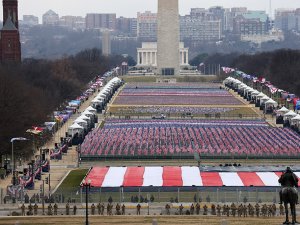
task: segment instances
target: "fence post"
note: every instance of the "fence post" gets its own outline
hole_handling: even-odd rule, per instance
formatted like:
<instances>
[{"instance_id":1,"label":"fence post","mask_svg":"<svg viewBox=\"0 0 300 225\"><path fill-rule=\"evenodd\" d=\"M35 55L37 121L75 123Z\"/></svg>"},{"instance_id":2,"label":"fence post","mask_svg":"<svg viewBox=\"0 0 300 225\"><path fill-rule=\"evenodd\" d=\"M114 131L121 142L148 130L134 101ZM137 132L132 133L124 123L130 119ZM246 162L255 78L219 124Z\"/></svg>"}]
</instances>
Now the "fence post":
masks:
<instances>
[{"instance_id":1,"label":"fence post","mask_svg":"<svg viewBox=\"0 0 300 225\"><path fill-rule=\"evenodd\" d=\"M80 201L82 205L82 188L80 188Z\"/></svg>"},{"instance_id":2,"label":"fence post","mask_svg":"<svg viewBox=\"0 0 300 225\"><path fill-rule=\"evenodd\" d=\"M180 202L180 188L178 186L178 202Z\"/></svg>"},{"instance_id":3,"label":"fence post","mask_svg":"<svg viewBox=\"0 0 300 225\"><path fill-rule=\"evenodd\" d=\"M158 201L160 204L160 188L158 188Z\"/></svg>"},{"instance_id":4,"label":"fence post","mask_svg":"<svg viewBox=\"0 0 300 225\"><path fill-rule=\"evenodd\" d=\"M2 206L3 202L3 190L4 189L0 188L0 203Z\"/></svg>"},{"instance_id":5,"label":"fence post","mask_svg":"<svg viewBox=\"0 0 300 225\"><path fill-rule=\"evenodd\" d=\"M100 186L99 193L99 202L101 202L101 193L102 195L101 191L102 191Z\"/></svg>"},{"instance_id":6,"label":"fence post","mask_svg":"<svg viewBox=\"0 0 300 225\"><path fill-rule=\"evenodd\" d=\"M217 188L217 203L219 203L219 188Z\"/></svg>"}]
</instances>

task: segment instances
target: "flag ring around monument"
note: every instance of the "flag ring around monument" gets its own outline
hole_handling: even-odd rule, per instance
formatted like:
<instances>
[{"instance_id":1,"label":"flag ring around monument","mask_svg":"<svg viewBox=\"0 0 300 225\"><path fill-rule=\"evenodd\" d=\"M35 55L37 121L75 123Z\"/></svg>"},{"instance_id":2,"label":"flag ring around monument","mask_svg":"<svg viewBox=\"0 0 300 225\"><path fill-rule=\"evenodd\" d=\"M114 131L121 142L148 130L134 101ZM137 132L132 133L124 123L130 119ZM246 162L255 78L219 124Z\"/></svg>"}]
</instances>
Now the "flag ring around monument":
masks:
<instances>
[{"instance_id":1,"label":"flag ring around monument","mask_svg":"<svg viewBox=\"0 0 300 225\"><path fill-rule=\"evenodd\" d=\"M131 187L225 187L279 187L278 179L282 173L280 172L206 172L199 171L199 167L187 166L166 166L162 167L95 167L91 168L84 179L85 180L90 180L93 187L104 188ZM294 172L299 178L300 176L300 172Z\"/></svg>"}]
</instances>

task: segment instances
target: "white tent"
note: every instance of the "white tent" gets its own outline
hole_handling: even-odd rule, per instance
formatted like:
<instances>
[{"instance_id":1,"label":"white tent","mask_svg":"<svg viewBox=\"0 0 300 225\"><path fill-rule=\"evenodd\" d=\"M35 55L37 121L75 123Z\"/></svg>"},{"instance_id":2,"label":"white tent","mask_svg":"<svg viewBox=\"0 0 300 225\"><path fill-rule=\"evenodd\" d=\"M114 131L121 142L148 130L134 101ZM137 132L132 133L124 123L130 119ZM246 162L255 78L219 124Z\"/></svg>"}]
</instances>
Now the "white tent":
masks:
<instances>
[{"instance_id":1,"label":"white tent","mask_svg":"<svg viewBox=\"0 0 300 225\"><path fill-rule=\"evenodd\" d=\"M97 110L91 106L89 106L86 110L90 111L91 112L96 112Z\"/></svg>"},{"instance_id":2,"label":"white tent","mask_svg":"<svg viewBox=\"0 0 300 225\"><path fill-rule=\"evenodd\" d=\"M270 98L266 96L265 96L260 99L263 101L268 101Z\"/></svg>"},{"instance_id":3,"label":"white tent","mask_svg":"<svg viewBox=\"0 0 300 225\"><path fill-rule=\"evenodd\" d=\"M251 96L257 95L260 93L256 90L250 94L253 95Z\"/></svg>"},{"instance_id":4,"label":"white tent","mask_svg":"<svg viewBox=\"0 0 300 225\"><path fill-rule=\"evenodd\" d=\"M87 121L88 120L90 120L90 118L84 115L79 116L81 117L77 117L79 118Z\"/></svg>"},{"instance_id":5,"label":"white tent","mask_svg":"<svg viewBox=\"0 0 300 225\"><path fill-rule=\"evenodd\" d=\"M93 115L95 114L89 111L86 111L86 110L81 114L86 116L89 117Z\"/></svg>"},{"instance_id":6,"label":"white tent","mask_svg":"<svg viewBox=\"0 0 300 225\"><path fill-rule=\"evenodd\" d=\"M76 123L72 124L69 128L69 129L74 130L83 130L84 128L78 124Z\"/></svg>"},{"instance_id":7,"label":"white tent","mask_svg":"<svg viewBox=\"0 0 300 225\"><path fill-rule=\"evenodd\" d=\"M286 113L290 110L288 109L287 108L283 106L282 108L277 111L277 112L282 113Z\"/></svg>"},{"instance_id":8,"label":"white tent","mask_svg":"<svg viewBox=\"0 0 300 225\"><path fill-rule=\"evenodd\" d=\"M94 99L90 102L93 103L97 103L95 104L100 103L101 103L101 101L97 99Z\"/></svg>"},{"instance_id":9,"label":"white tent","mask_svg":"<svg viewBox=\"0 0 300 225\"><path fill-rule=\"evenodd\" d=\"M255 97L261 98L265 96L267 96L263 93L261 92Z\"/></svg>"},{"instance_id":10,"label":"white tent","mask_svg":"<svg viewBox=\"0 0 300 225\"><path fill-rule=\"evenodd\" d=\"M298 115L294 112L295 111L290 110L288 113L284 114L284 117L294 117Z\"/></svg>"},{"instance_id":11,"label":"white tent","mask_svg":"<svg viewBox=\"0 0 300 225\"><path fill-rule=\"evenodd\" d=\"M269 99L268 102L267 100L265 104L268 105L274 105L276 108L278 105L278 103L272 99Z\"/></svg>"},{"instance_id":12,"label":"white tent","mask_svg":"<svg viewBox=\"0 0 300 225\"><path fill-rule=\"evenodd\" d=\"M294 117L290 120L295 121L300 121L300 115L298 115Z\"/></svg>"},{"instance_id":13,"label":"white tent","mask_svg":"<svg viewBox=\"0 0 300 225\"><path fill-rule=\"evenodd\" d=\"M69 135L73 135L71 136L73 137L75 133L79 133L83 132L84 129L85 128L76 123L75 123L69 127L68 131Z\"/></svg>"},{"instance_id":14,"label":"white tent","mask_svg":"<svg viewBox=\"0 0 300 225\"><path fill-rule=\"evenodd\" d=\"M73 122L78 123L83 123L87 124L87 121L82 119L82 118L79 117Z\"/></svg>"}]
</instances>

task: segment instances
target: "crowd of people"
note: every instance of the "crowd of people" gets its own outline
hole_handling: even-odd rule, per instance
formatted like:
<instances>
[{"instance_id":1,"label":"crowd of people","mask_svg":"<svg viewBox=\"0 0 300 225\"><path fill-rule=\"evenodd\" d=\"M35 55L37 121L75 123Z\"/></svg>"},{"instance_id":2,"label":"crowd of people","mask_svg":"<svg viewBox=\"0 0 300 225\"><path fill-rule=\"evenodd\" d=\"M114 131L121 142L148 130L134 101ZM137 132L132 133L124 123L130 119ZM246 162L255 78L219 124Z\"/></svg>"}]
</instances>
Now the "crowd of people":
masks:
<instances>
[{"instance_id":1,"label":"crowd of people","mask_svg":"<svg viewBox=\"0 0 300 225\"><path fill-rule=\"evenodd\" d=\"M220 216L247 217L271 217L284 215L284 208L281 203L278 208L275 204L258 204L252 205L250 202L248 205L244 204L237 204L233 203L229 205L229 204L218 205L212 204L205 204L201 206L199 203L193 203L187 206L182 204L174 205L168 203L165 206L164 210L161 211L161 215L169 215L173 214L178 215L205 215ZM21 215L23 216L27 215L28 216L37 215L42 212L42 213L50 216L63 214L68 215L77 215L77 207L75 203L72 207L69 202L65 205L65 209L60 207L60 212L59 207L55 202L53 205L51 203L46 206L41 207L37 204L30 204L26 206L22 203L21 210ZM91 204L89 208L90 212L90 215L105 215L109 216L116 215L126 215L126 208L125 204L117 203L115 206L111 203L104 204L99 202L98 204ZM136 211L136 215L141 215L141 211L142 207L140 203L129 207L134 210L134 206Z\"/></svg>"}]
</instances>

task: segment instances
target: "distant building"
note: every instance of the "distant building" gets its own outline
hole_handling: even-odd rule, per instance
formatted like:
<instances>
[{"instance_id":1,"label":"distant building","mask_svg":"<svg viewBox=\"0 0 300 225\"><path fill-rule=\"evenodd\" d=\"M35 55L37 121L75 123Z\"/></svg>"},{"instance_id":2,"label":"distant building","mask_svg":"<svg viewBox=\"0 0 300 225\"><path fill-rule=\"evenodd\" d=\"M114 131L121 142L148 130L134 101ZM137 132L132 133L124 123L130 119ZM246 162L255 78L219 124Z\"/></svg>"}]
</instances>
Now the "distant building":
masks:
<instances>
[{"instance_id":1,"label":"distant building","mask_svg":"<svg viewBox=\"0 0 300 225\"><path fill-rule=\"evenodd\" d=\"M77 29L81 30L85 29L85 18L78 16L62 16L59 21L59 25L70 29Z\"/></svg>"},{"instance_id":2,"label":"distant building","mask_svg":"<svg viewBox=\"0 0 300 225\"><path fill-rule=\"evenodd\" d=\"M225 10L224 8L220 6L215 6L217 7L213 7L209 8L209 11L212 15L214 20L218 20L221 22L220 26L221 24L221 28L222 34L225 29Z\"/></svg>"},{"instance_id":3,"label":"distant building","mask_svg":"<svg viewBox=\"0 0 300 225\"><path fill-rule=\"evenodd\" d=\"M111 40L110 31L108 30L106 30L102 32L102 54L105 56L109 56L111 53Z\"/></svg>"},{"instance_id":4,"label":"distant building","mask_svg":"<svg viewBox=\"0 0 300 225\"><path fill-rule=\"evenodd\" d=\"M3 62L21 62L21 47L19 30L18 9L18 1L16 0L3 0L3 26L1 30L0 47L0 61Z\"/></svg>"},{"instance_id":5,"label":"distant building","mask_svg":"<svg viewBox=\"0 0 300 225\"><path fill-rule=\"evenodd\" d=\"M137 15L137 37L144 41L155 41L157 38L157 15L156 13L152 13L149 11L147 11L143 13L138 12Z\"/></svg>"},{"instance_id":6,"label":"distant building","mask_svg":"<svg viewBox=\"0 0 300 225\"><path fill-rule=\"evenodd\" d=\"M142 42L142 47L137 49L137 67L157 67L157 42ZM189 66L189 49L184 47L184 43L180 41L179 48L180 53L179 57L180 61L180 65L181 67L185 66Z\"/></svg>"},{"instance_id":7,"label":"distant building","mask_svg":"<svg viewBox=\"0 0 300 225\"><path fill-rule=\"evenodd\" d=\"M265 42L273 41L276 42L280 42L284 40L284 35L282 31L277 29L271 29L268 34L256 35L241 35L241 41L250 42L255 43L260 45Z\"/></svg>"},{"instance_id":8,"label":"distant building","mask_svg":"<svg viewBox=\"0 0 300 225\"><path fill-rule=\"evenodd\" d=\"M264 35L269 33L269 20L268 16L265 11L247 11L246 13L242 13L238 15L234 18L233 31L235 34L240 35Z\"/></svg>"},{"instance_id":9,"label":"distant building","mask_svg":"<svg viewBox=\"0 0 300 225\"><path fill-rule=\"evenodd\" d=\"M115 13L109 14L93 14L91 13L86 15L86 28L89 29L103 29L116 30L116 15Z\"/></svg>"},{"instance_id":10,"label":"distant building","mask_svg":"<svg viewBox=\"0 0 300 225\"><path fill-rule=\"evenodd\" d=\"M29 26L35 26L39 24L39 18L33 15L23 15L23 24Z\"/></svg>"},{"instance_id":11,"label":"distant building","mask_svg":"<svg viewBox=\"0 0 300 225\"><path fill-rule=\"evenodd\" d=\"M222 35L222 21L217 17L219 16L215 16L210 12L204 9L200 8L193 8L195 9L191 9L190 15L188 15L180 17L180 26L181 40L198 41L217 41L221 39Z\"/></svg>"},{"instance_id":12,"label":"distant building","mask_svg":"<svg viewBox=\"0 0 300 225\"><path fill-rule=\"evenodd\" d=\"M275 19L274 24L275 28L276 28L280 29L284 31L288 31L295 30L300 31L300 9L295 9L297 10L291 9L279 9L275 11Z\"/></svg>"},{"instance_id":13,"label":"distant building","mask_svg":"<svg viewBox=\"0 0 300 225\"><path fill-rule=\"evenodd\" d=\"M52 10L47 11L45 14L44 13L42 18L43 20L43 25L50 25L54 26L59 25L59 15Z\"/></svg>"}]
</instances>

